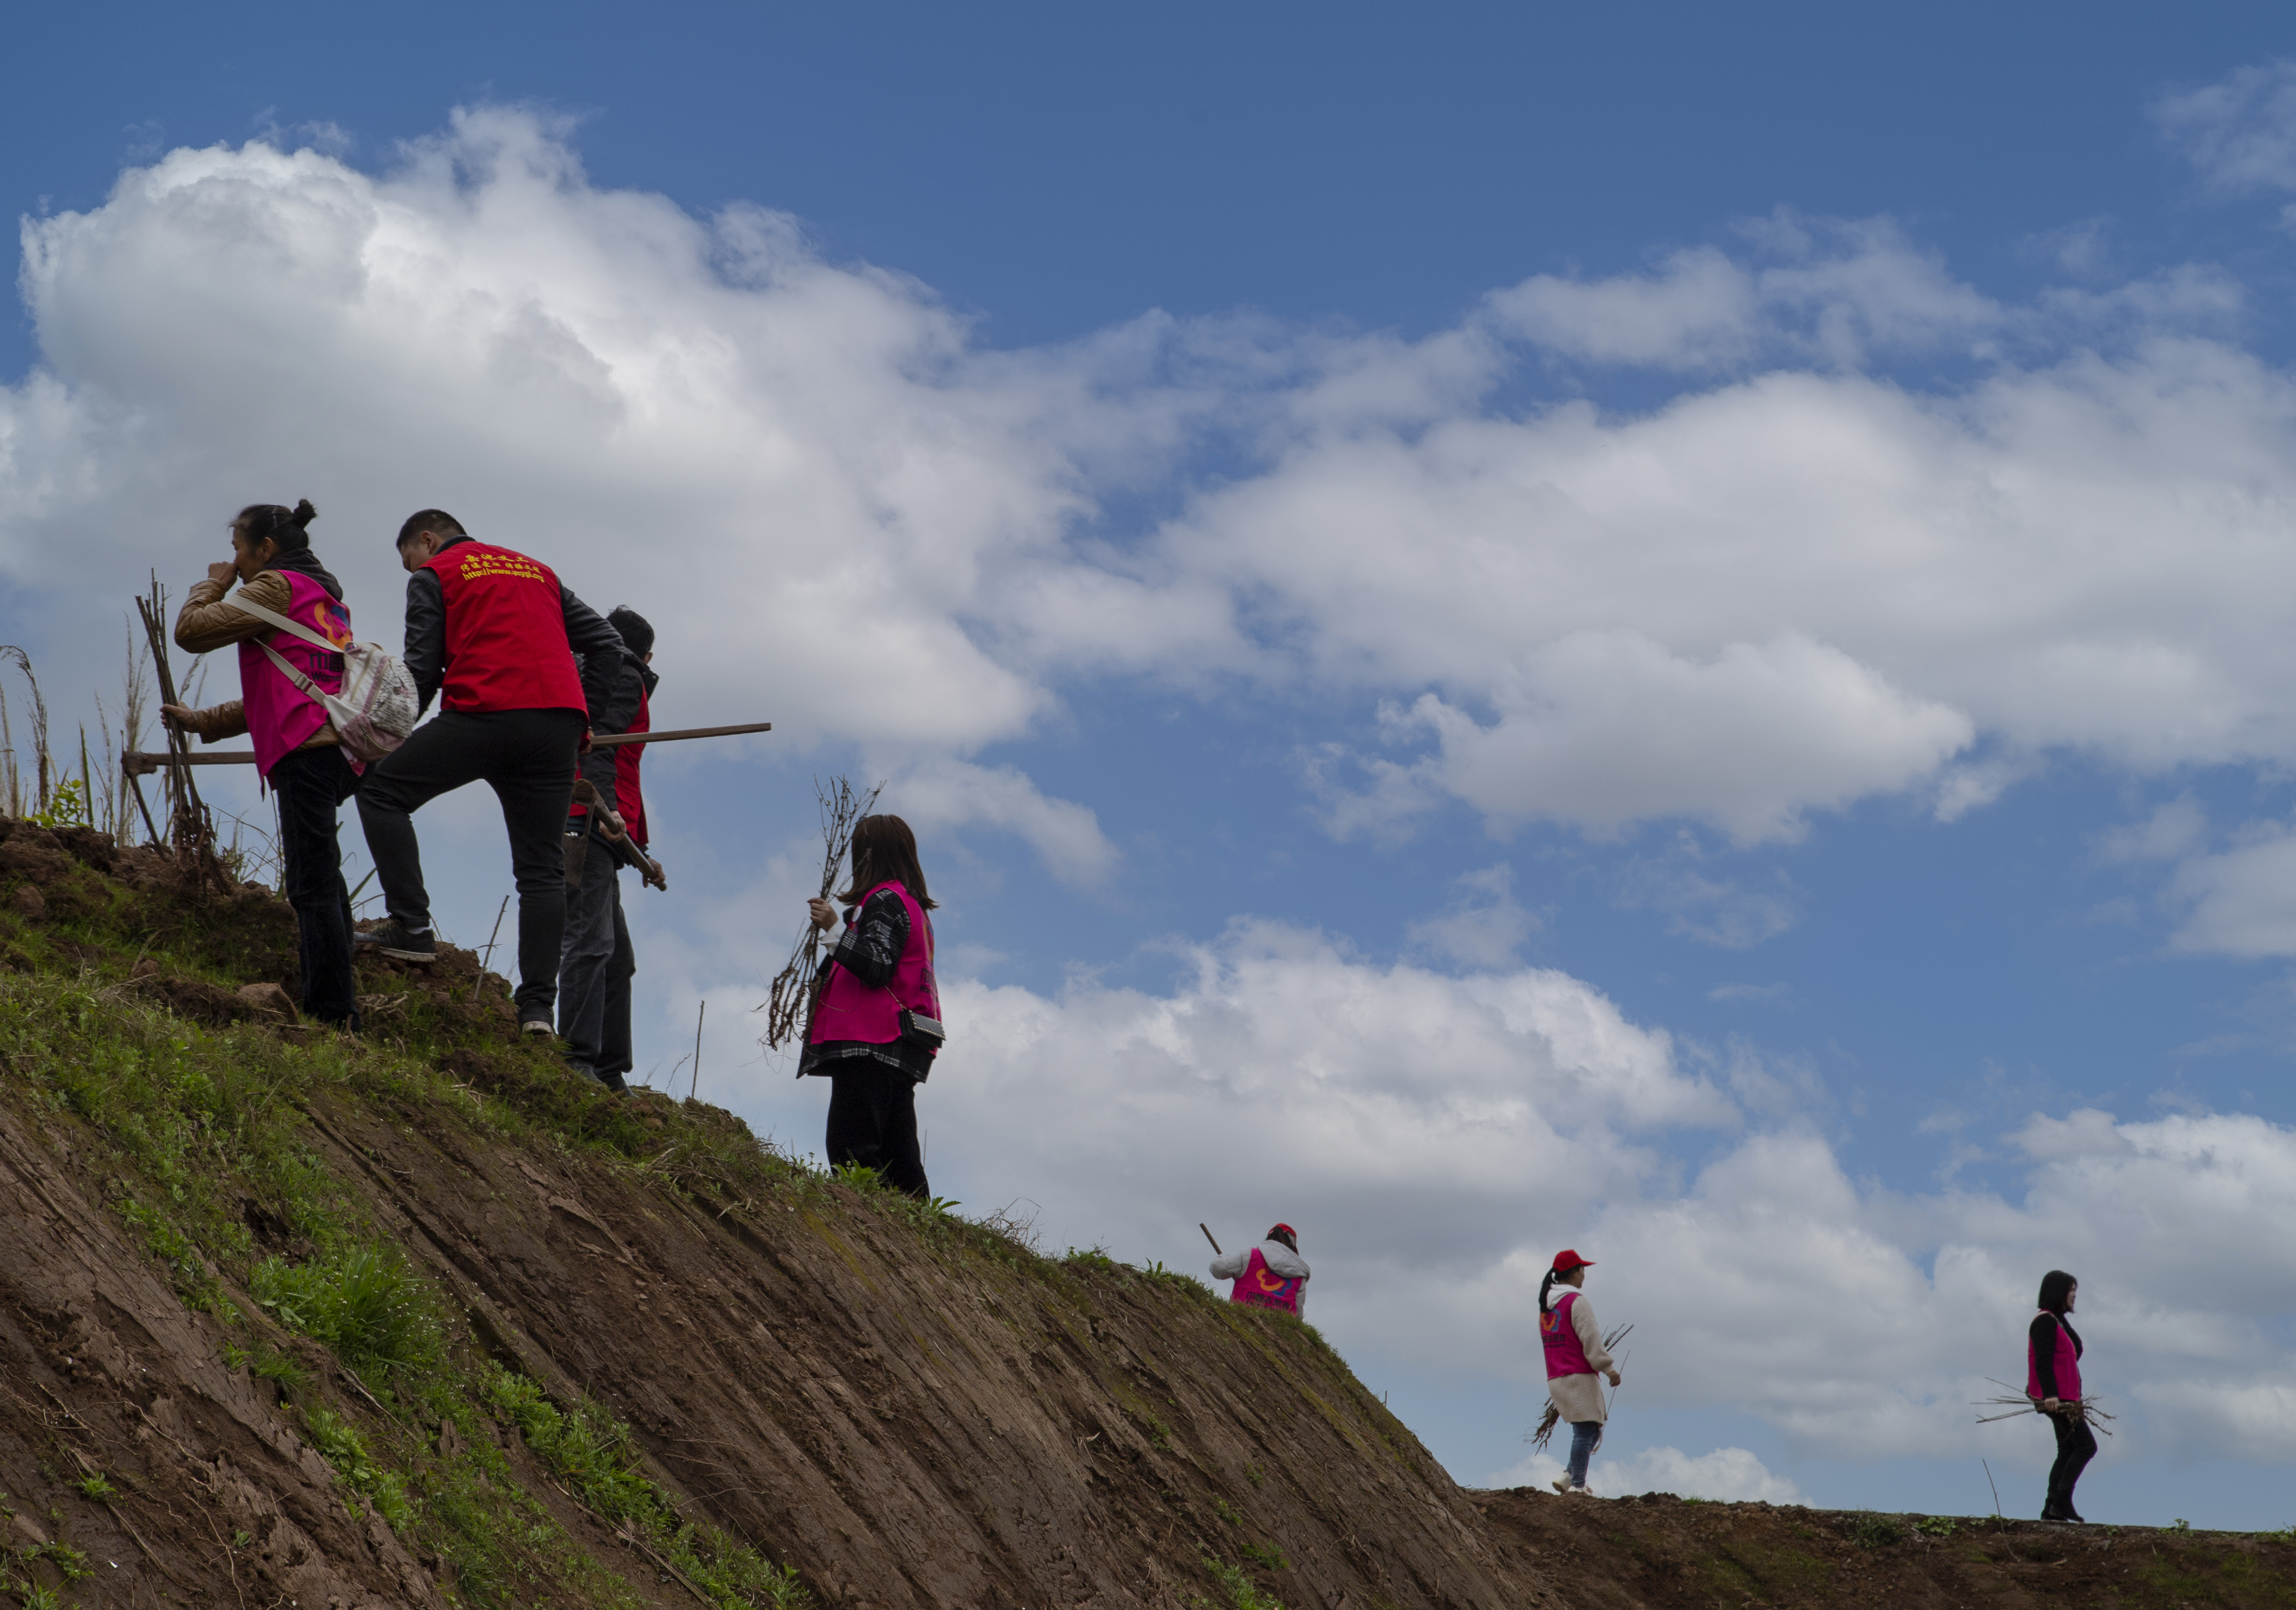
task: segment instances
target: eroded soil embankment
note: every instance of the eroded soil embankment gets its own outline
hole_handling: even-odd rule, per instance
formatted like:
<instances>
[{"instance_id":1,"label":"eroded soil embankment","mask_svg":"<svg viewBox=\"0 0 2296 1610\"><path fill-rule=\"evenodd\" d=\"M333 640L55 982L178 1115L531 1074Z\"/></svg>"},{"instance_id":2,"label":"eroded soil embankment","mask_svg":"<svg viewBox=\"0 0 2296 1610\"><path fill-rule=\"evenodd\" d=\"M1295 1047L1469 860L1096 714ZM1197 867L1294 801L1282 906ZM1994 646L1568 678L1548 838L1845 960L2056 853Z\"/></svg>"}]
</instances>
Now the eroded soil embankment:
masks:
<instances>
[{"instance_id":1,"label":"eroded soil embankment","mask_svg":"<svg viewBox=\"0 0 2296 1610\"><path fill-rule=\"evenodd\" d=\"M265 1017L242 986L291 980L291 919L259 889L189 889L146 854L9 822L0 843L0 1519L12 1576L88 1604L800 1603L882 1606L1493 1606L1554 1603L1488 1536L1469 1500L1308 1328L1218 1302L1200 1285L1091 1256L1046 1259L1012 1236L791 1165L714 1108L599 1097L515 1041L500 991L459 953L431 969L365 968L369 1042L351 1046ZM404 1285L371 1347L342 1313L360 1270ZM597 1434L571 1447L546 1399Z\"/></svg>"}]
</instances>

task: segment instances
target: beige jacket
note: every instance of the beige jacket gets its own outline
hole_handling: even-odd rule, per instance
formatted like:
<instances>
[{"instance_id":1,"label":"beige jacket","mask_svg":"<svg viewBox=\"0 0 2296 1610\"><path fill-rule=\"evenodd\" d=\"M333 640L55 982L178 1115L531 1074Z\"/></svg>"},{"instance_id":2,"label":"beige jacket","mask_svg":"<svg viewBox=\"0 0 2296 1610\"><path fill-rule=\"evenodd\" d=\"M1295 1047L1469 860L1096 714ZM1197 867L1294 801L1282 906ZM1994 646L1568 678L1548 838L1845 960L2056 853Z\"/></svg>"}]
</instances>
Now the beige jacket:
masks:
<instances>
[{"instance_id":1,"label":"beige jacket","mask_svg":"<svg viewBox=\"0 0 2296 1610\"><path fill-rule=\"evenodd\" d=\"M1588 1301L1582 1294L1570 1306L1570 1316L1581 1347L1595 1373L1583 1373L1552 1378L1548 1383L1550 1394L1563 1423L1607 1422L1607 1410L1602 1372L1614 1367L1614 1359L1602 1345L1601 1330ZM1558 1301L1562 1288L1559 1288L1554 1299Z\"/></svg>"},{"instance_id":2,"label":"beige jacket","mask_svg":"<svg viewBox=\"0 0 2296 1610\"><path fill-rule=\"evenodd\" d=\"M176 645L189 653L205 654L275 630L268 623L223 601L228 584L204 578L193 584L178 614L174 634ZM246 735L248 729L242 699L235 699L193 712L185 726L207 743ZM266 569L242 588L238 595L277 614L287 614L293 594L283 574ZM298 749L338 745L339 738L330 723L324 725Z\"/></svg>"}]
</instances>

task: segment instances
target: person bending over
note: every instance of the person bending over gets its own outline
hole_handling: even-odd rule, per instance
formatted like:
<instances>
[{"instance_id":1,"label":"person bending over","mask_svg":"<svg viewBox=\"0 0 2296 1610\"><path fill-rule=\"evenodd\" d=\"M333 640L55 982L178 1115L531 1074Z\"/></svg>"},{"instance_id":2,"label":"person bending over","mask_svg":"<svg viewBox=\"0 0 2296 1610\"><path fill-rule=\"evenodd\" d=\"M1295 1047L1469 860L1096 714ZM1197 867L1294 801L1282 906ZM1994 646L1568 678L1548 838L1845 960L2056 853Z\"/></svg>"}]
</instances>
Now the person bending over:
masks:
<instances>
[{"instance_id":1,"label":"person bending over","mask_svg":"<svg viewBox=\"0 0 2296 1610\"><path fill-rule=\"evenodd\" d=\"M396 542L407 584L405 661L426 711L436 696L442 710L369 771L359 791L360 815L388 912L388 920L357 937L391 957L428 962L436 952L412 812L440 795L481 780L497 795L508 835L519 906L517 1013L522 1031L551 1033L566 903L560 839L589 715L602 707L623 652L619 636L540 562L510 549L474 541L451 515L432 508L408 518Z\"/></svg>"},{"instance_id":2,"label":"person bending over","mask_svg":"<svg viewBox=\"0 0 2296 1610\"><path fill-rule=\"evenodd\" d=\"M1304 1287L1311 1273L1308 1266L1299 1254L1295 1231L1286 1223L1275 1224L1261 1245L1234 1254L1220 1254L1210 1266L1213 1279L1234 1280L1230 1299L1236 1303L1270 1308L1297 1316L1304 1312Z\"/></svg>"},{"instance_id":3,"label":"person bending over","mask_svg":"<svg viewBox=\"0 0 2296 1610\"><path fill-rule=\"evenodd\" d=\"M234 559L209 565L206 578L193 585L175 623L175 642L189 653L204 654L237 643L242 698L197 711L180 705L162 706L163 719L208 742L249 734L258 772L277 797L284 891L298 920L302 1009L308 1017L356 1034L359 1026L352 966L352 915L340 866L337 807L357 788L359 766L346 756L324 707L300 691L273 658L275 653L326 692L340 691L345 661L253 613L258 608L346 648L354 641L340 584L310 550L307 527L317 512L307 499L291 510L277 504L249 505L230 525ZM224 596L234 576L242 585L229 601Z\"/></svg>"},{"instance_id":4,"label":"person bending over","mask_svg":"<svg viewBox=\"0 0 2296 1610\"><path fill-rule=\"evenodd\" d=\"M625 838L616 841L593 821L588 807L575 803L565 831L583 843L578 881L571 885L560 962L558 1025L570 1064L619 1092L627 1088L625 1075L635 1067L631 1029L631 984L636 971L634 952L619 897L619 873L633 846L643 851L649 840L639 778L644 742L593 750L582 757L580 772L594 788L601 803L622 820ZM603 736L650 731L650 697L659 680L650 667L655 633L644 617L624 606L607 616L625 647L603 708L594 717L594 731Z\"/></svg>"},{"instance_id":5,"label":"person bending over","mask_svg":"<svg viewBox=\"0 0 2296 1610\"><path fill-rule=\"evenodd\" d=\"M845 930L816 974L815 1009L800 1072L832 1079L825 1148L832 1166L856 1164L873 1169L892 1187L921 1199L930 1195L915 1124L914 1091L928 1077L940 1039L940 1011L933 965L932 908L912 830L898 815L865 816L856 826L850 849L851 884L837 899L846 906ZM838 919L828 900L809 900L812 920L825 932Z\"/></svg>"}]
</instances>

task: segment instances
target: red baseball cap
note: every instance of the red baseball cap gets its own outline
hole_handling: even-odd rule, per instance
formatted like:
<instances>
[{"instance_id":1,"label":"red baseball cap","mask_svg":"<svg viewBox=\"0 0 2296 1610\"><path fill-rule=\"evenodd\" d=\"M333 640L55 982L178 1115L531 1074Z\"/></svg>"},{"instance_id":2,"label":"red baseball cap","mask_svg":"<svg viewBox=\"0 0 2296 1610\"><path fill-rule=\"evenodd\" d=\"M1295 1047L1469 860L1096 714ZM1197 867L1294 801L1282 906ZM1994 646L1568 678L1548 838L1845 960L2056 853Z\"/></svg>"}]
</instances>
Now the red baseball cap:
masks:
<instances>
[{"instance_id":1,"label":"red baseball cap","mask_svg":"<svg viewBox=\"0 0 2296 1610\"><path fill-rule=\"evenodd\" d=\"M1279 1236L1287 1236L1296 1238L1296 1231L1288 1223L1277 1222L1269 1232L1269 1238L1273 1238Z\"/></svg>"},{"instance_id":2,"label":"red baseball cap","mask_svg":"<svg viewBox=\"0 0 2296 1610\"><path fill-rule=\"evenodd\" d=\"M1551 1267L1556 1274L1566 1274L1578 1268L1594 1266L1594 1261L1583 1258L1575 1250L1566 1249L1557 1254Z\"/></svg>"}]
</instances>

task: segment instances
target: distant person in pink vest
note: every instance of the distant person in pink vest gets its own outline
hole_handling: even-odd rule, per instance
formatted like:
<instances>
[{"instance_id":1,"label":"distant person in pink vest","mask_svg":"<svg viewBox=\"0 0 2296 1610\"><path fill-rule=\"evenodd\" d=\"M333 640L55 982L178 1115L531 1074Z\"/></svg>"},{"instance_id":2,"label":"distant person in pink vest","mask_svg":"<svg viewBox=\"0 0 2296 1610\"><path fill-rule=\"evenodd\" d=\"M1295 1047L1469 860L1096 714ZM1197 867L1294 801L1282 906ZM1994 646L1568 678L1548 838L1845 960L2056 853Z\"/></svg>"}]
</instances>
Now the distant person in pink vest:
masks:
<instances>
[{"instance_id":1,"label":"distant person in pink vest","mask_svg":"<svg viewBox=\"0 0 2296 1610\"><path fill-rule=\"evenodd\" d=\"M1230 1300L1241 1304L1268 1308L1296 1316L1302 1314L1305 1286L1311 1271L1298 1252L1296 1233L1290 1225L1279 1222L1271 1228L1265 1241L1247 1250L1219 1255L1210 1266L1213 1279L1234 1280Z\"/></svg>"},{"instance_id":2,"label":"distant person in pink vest","mask_svg":"<svg viewBox=\"0 0 2296 1610\"><path fill-rule=\"evenodd\" d=\"M892 1187L920 1199L929 1197L914 1107L915 1088L927 1078L943 1036L934 965L933 901L928 894L912 830L898 815L865 816L857 824L850 847L851 882L838 898L845 906L845 930L816 974L814 1009L800 1073L828 1076L832 1083L825 1148L832 1166L857 1164L874 1170ZM812 920L825 932L835 925L838 913L825 899L809 900Z\"/></svg>"},{"instance_id":3,"label":"distant person in pink vest","mask_svg":"<svg viewBox=\"0 0 2296 1610\"><path fill-rule=\"evenodd\" d=\"M2041 1411L2052 1418L2058 1451L2050 1473L2042 1519L2083 1523L2072 1502L2073 1488L2099 1448L2084 1412L2079 1362L2083 1343L2069 1321L2078 1294L2078 1279L2063 1271L2051 1271L2040 1283L2037 1313L2029 1328L2029 1395Z\"/></svg>"},{"instance_id":4,"label":"distant person in pink vest","mask_svg":"<svg viewBox=\"0 0 2296 1610\"><path fill-rule=\"evenodd\" d=\"M277 799L283 889L299 921L301 1006L307 1017L356 1034L359 1026L352 967L352 918L338 848L338 807L357 789L360 768L345 755L324 707L299 690L271 658L277 654L326 692L340 691L345 666L341 653L329 653L236 605L242 601L287 619L344 647L354 640L340 584L310 549L307 527L317 512L308 500L291 510L274 504L247 506L230 526L234 559L209 565L206 579L192 585L174 626L176 646L196 655L237 643L242 698L204 709L162 706L163 719L208 742L249 735L260 774ZM243 584L232 600L225 596L234 578Z\"/></svg>"},{"instance_id":5,"label":"distant person in pink vest","mask_svg":"<svg viewBox=\"0 0 2296 1610\"><path fill-rule=\"evenodd\" d=\"M1561 1420L1570 1425L1573 1439L1566 1474L1552 1483L1560 1493L1587 1492L1588 1464L1601 1441L1608 1410L1599 1376L1606 1375L1614 1388L1623 1378L1614 1361L1602 1344L1600 1326L1581 1291L1591 1263L1568 1248L1557 1254L1539 1289L1540 1328L1549 1392ZM1559 1297L1550 1296L1557 1284L1569 1288Z\"/></svg>"}]
</instances>

